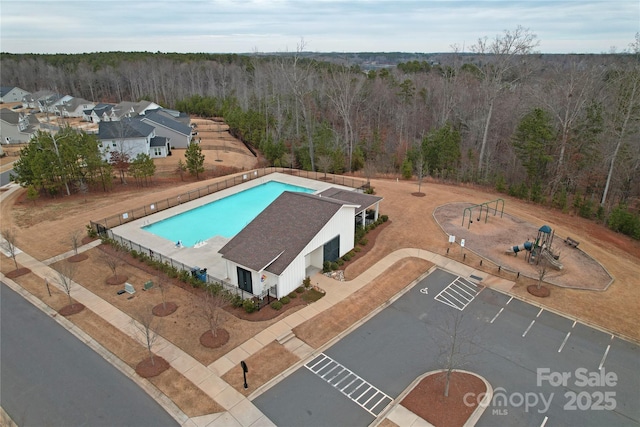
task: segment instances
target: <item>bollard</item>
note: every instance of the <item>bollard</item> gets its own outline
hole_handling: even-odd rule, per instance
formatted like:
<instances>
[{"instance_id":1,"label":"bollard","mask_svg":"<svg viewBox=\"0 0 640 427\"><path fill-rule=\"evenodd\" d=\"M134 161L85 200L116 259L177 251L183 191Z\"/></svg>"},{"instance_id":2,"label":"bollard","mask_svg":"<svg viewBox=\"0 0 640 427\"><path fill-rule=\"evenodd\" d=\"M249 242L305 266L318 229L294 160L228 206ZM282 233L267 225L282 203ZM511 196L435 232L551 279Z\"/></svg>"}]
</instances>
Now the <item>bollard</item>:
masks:
<instances>
[{"instance_id":1,"label":"bollard","mask_svg":"<svg viewBox=\"0 0 640 427\"><path fill-rule=\"evenodd\" d=\"M498 272L502 271L501 270L501 266L498 267Z\"/></svg>"},{"instance_id":2,"label":"bollard","mask_svg":"<svg viewBox=\"0 0 640 427\"><path fill-rule=\"evenodd\" d=\"M463 254L463 260L466 260L466 254L467 253Z\"/></svg>"},{"instance_id":3,"label":"bollard","mask_svg":"<svg viewBox=\"0 0 640 427\"><path fill-rule=\"evenodd\" d=\"M483 260L480 260L480 266L484 265L483 264Z\"/></svg>"},{"instance_id":4,"label":"bollard","mask_svg":"<svg viewBox=\"0 0 640 427\"><path fill-rule=\"evenodd\" d=\"M521 277L520 276L520 272L517 273L517 278Z\"/></svg>"}]
</instances>

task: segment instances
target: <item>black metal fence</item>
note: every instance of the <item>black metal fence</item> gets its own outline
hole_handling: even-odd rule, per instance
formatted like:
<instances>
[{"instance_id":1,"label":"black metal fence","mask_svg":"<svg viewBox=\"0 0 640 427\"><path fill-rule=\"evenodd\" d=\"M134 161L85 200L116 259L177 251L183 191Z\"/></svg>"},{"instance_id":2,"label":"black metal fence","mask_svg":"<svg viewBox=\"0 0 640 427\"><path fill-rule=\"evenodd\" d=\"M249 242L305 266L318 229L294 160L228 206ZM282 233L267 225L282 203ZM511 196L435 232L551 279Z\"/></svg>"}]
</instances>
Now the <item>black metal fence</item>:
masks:
<instances>
[{"instance_id":1,"label":"black metal fence","mask_svg":"<svg viewBox=\"0 0 640 427\"><path fill-rule=\"evenodd\" d=\"M155 251L140 244L124 238L113 233L112 230L106 230L106 236L123 247L130 251L134 251L148 255L153 260L174 268L179 272L183 271L190 275L192 271L196 266L190 266ZM210 286L217 284L221 285L225 290L229 291L232 295L239 296L243 299L249 299L257 296L221 279L212 276L207 273L205 283Z\"/></svg>"},{"instance_id":2,"label":"black metal fence","mask_svg":"<svg viewBox=\"0 0 640 427\"><path fill-rule=\"evenodd\" d=\"M176 197L159 200L151 204L129 210L123 213L99 220L90 222L92 229L101 235L109 238L128 249L147 254L153 259L190 274L194 266L190 266L156 252L151 249L112 233L111 228L116 227L178 205L197 199L233 186L277 172L349 187L363 189L367 187L366 181L350 177L293 169L271 167L269 168L258 169L239 174L222 181L218 182L181 194ZM272 287L260 295L255 295L221 279L212 276L206 273L206 283L210 285L219 284L233 295L239 296L243 299L260 298L261 306L265 304L264 300L269 301L271 297L278 298Z\"/></svg>"},{"instance_id":3,"label":"black metal fence","mask_svg":"<svg viewBox=\"0 0 640 427\"><path fill-rule=\"evenodd\" d=\"M220 191L242 183L266 176L270 174L278 172L300 177L356 188L366 188L366 181L350 177L293 169L270 167L249 171L235 175L223 181L216 182L179 195L175 197L158 200L150 204L128 210L119 214L95 221L90 221L90 225L94 231L102 234L107 230L147 216Z\"/></svg>"}]
</instances>

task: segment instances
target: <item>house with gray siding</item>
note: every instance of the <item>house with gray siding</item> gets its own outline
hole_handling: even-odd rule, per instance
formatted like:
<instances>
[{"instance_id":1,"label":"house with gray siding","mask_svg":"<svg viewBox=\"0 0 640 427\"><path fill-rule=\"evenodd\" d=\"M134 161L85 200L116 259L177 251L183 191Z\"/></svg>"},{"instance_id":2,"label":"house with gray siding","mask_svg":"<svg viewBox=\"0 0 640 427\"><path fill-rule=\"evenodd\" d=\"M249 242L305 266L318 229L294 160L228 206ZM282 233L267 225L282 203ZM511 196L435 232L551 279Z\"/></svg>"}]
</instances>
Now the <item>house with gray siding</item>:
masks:
<instances>
[{"instance_id":1,"label":"house with gray siding","mask_svg":"<svg viewBox=\"0 0 640 427\"><path fill-rule=\"evenodd\" d=\"M23 97L31 93L18 87L6 87L2 86L4 87L0 87L0 103L9 103L22 102Z\"/></svg>"},{"instance_id":2,"label":"house with gray siding","mask_svg":"<svg viewBox=\"0 0 640 427\"><path fill-rule=\"evenodd\" d=\"M35 116L13 111L7 108L2 108L0 111L0 141L2 144L25 143L30 141L35 134L39 122Z\"/></svg>"},{"instance_id":3,"label":"house with gray siding","mask_svg":"<svg viewBox=\"0 0 640 427\"><path fill-rule=\"evenodd\" d=\"M110 160L111 152L119 152L128 155L130 159L134 159L140 154L145 154L151 157L165 157L169 149L168 143L165 138L155 139L154 143L154 147L158 148L160 144L164 144L164 149L151 150L152 142L156 136L154 127L135 118L127 118L117 121L101 121L99 125L98 138L100 141L100 146L105 160Z\"/></svg>"},{"instance_id":4,"label":"house with gray siding","mask_svg":"<svg viewBox=\"0 0 640 427\"><path fill-rule=\"evenodd\" d=\"M154 127L156 131L156 135L166 137L168 140L171 148L182 148L186 149L191 142L192 135L191 134L191 127L169 117L158 111L148 111L144 116L140 116L140 120L145 123L149 124Z\"/></svg>"}]
</instances>

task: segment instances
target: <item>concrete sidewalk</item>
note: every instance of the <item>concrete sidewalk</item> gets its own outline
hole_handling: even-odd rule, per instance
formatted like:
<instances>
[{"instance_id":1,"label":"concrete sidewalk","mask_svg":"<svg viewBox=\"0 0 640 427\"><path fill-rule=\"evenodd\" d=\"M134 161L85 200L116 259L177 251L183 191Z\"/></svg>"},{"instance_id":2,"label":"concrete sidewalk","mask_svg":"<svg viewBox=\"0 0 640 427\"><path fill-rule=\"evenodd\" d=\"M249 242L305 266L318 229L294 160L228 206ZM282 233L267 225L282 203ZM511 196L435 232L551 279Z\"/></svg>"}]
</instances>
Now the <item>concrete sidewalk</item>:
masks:
<instances>
[{"instance_id":1,"label":"concrete sidewalk","mask_svg":"<svg viewBox=\"0 0 640 427\"><path fill-rule=\"evenodd\" d=\"M168 404L166 397L156 390L150 393L183 426L266 426L275 425L255 407L250 401L224 381L220 377L247 358L275 340L281 341L285 347L295 354L303 361L319 350L310 347L293 335L292 329L343 300L369 283L398 261L407 257L415 257L427 260L441 268L464 277L472 275L487 276L484 273L440 255L420 249L404 248L390 254L352 281L340 282L318 273L311 280L326 292L325 297L284 318L232 350L208 366L202 364L166 339L159 337L154 347L154 352L168 361L171 366L191 381L209 396L225 408L227 412L189 418L174 405ZM144 339L134 326L137 322L128 315L78 284L73 282L72 289L73 298L133 339L145 346ZM76 253L72 251L41 262L22 251L16 257L17 261L38 276L64 291L58 282L60 274L47 265ZM492 278L495 285L505 290L514 284L502 279ZM104 349L92 346L108 360L113 362L114 356ZM286 374L277 377L262 388L262 392L284 378ZM93 248L101 242L97 241L79 248L79 252ZM125 373L141 383L140 379L130 367ZM63 325L77 334L78 330L67 320ZM2 280L15 288L20 286L2 275ZM82 337L82 341L89 342L91 337ZM149 383L144 389L155 388ZM358 327L360 322L350 328Z\"/></svg>"}]
</instances>

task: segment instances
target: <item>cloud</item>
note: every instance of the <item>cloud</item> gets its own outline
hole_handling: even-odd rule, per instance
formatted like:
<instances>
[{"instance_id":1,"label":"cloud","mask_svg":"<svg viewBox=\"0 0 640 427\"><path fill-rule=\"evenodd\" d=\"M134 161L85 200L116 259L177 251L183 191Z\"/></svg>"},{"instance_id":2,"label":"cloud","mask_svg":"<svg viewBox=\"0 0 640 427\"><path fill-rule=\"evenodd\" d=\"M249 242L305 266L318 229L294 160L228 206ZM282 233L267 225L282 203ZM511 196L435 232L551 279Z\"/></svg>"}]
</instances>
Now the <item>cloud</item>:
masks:
<instances>
[{"instance_id":1,"label":"cloud","mask_svg":"<svg viewBox=\"0 0 640 427\"><path fill-rule=\"evenodd\" d=\"M0 38L2 50L7 52L66 53L115 50L138 50L184 52L249 52L255 49L266 52L293 50L303 37L307 43L307 50L352 52L357 51L394 51L427 52L450 51L453 44L469 46L482 37L492 38L506 30L522 25L538 35L541 51L550 53L579 52L601 53L608 50L612 44L624 49L639 30L640 12L637 0L531 1L480 0L474 1L446 0L435 1L413 0L241 0L181 1L151 0L90 2L73 0L57 0L31 1L26 9L23 0L3 0Z\"/></svg>"}]
</instances>

